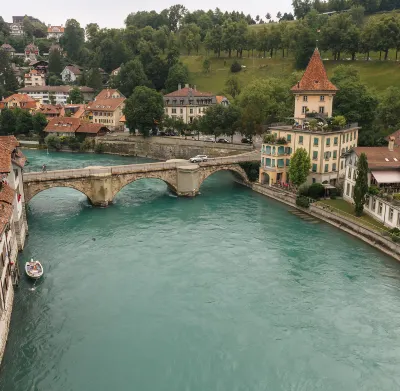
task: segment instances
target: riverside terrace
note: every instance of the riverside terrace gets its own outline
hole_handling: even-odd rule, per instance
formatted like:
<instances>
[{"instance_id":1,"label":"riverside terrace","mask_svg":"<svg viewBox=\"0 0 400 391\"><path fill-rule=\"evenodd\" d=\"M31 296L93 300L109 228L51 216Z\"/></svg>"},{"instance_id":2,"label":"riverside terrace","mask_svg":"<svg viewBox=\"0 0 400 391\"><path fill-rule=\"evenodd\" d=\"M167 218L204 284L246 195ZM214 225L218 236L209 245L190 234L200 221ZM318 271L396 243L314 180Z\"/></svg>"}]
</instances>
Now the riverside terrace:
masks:
<instances>
[{"instance_id":1,"label":"riverside terrace","mask_svg":"<svg viewBox=\"0 0 400 391\"><path fill-rule=\"evenodd\" d=\"M25 173L23 178L26 203L30 201L34 196L44 190L55 187L68 187L76 189L86 195L91 203L96 206L106 206L111 204L117 193L125 186L137 180L145 178L154 178L163 180L173 192L180 196L195 196L199 191L200 186L206 178L216 172L223 170L231 172L245 184L250 183L246 173L239 164L243 162L259 161L259 152L253 152L245 154L220 158L215 158L199 164L193 164L182 162L173 162L138 164L106 167L90 167L82 169L49 171L44 173L39 172Z\"/></svg>"}]
</instances>

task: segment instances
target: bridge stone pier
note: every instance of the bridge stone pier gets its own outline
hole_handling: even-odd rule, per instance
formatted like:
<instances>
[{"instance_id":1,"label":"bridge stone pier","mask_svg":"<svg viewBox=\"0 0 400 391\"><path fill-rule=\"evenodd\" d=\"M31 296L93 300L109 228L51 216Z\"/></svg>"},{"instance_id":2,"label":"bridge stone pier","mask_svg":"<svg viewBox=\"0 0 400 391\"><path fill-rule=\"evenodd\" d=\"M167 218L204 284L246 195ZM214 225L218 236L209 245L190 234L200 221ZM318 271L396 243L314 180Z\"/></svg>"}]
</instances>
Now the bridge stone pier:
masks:
<instances>
[{"instance_id":1,"label":"bridge stone pier","mask_svg":"<svg viewBox=\"0 0 400 391\"><path fill-rule=\"evenodd\" d=\"M259 161L259 156L255 152L242 155L211 159L206 162L195 164L183 162L174 162L139 164L105 167L89 167L80 169L49 171L45 173L38 172L24 173L23 179L24 183L25 202L29 202L35 195L47 189L58 187L67 187L75 189L86 195L90 202L96 206L106 206L112 203L119 191L127 185L137 180L147 178L154 178L162 180L168 185L169 189L179 196L188 196L192 197L197 195L201 185L206 178L216 172L224 170L231 172L244 183L249 183L246 172L241 167L239 163L249 161Z\"/></svg>"}]
</instances>

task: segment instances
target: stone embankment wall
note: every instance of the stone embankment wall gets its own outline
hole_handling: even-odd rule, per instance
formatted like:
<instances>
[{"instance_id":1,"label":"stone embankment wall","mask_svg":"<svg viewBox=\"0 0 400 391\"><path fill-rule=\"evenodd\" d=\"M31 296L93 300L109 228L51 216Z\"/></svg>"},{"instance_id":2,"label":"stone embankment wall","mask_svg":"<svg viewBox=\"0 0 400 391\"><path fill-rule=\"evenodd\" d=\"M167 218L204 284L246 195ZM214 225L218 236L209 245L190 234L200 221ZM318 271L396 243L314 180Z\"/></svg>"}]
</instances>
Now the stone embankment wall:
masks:
<instances>
[{"instance_id":1,"label":"stone embankment wall","mask_svg":"<svg viewBox=\"0 0 400 391\"><path fill-rule=\"evenodd\" d=\"M96 138L96 143L102 143L104 146L104 152L108 153L133 156L146 157L163 160L178 158L187 159L196 155L201 154L207 155L210 157L220 157L233 155L253 151L253 146L244 144L227 144L207 142L190 139L185 139L166 137L153 137L145 139L139 136L111 136L99 137Z\"/></svg>"},{"instance_id":2,"label":"stone embankment wall","mask_svg":"<svg viewBox=\"0 0 400 391\"><path fill-rule=\"evenodd\" d=\"M252 187L254 191L262 194L284 203L302 211L310 215L326 222L356 237L396 259L400 261L400 245L392 241L390 237L386 237L356 222L314 204L311 204L308 209L298 207L296 204L296 196L293 194L286 191L258 184L254 184Z\"/></svg>"}]
</instances>

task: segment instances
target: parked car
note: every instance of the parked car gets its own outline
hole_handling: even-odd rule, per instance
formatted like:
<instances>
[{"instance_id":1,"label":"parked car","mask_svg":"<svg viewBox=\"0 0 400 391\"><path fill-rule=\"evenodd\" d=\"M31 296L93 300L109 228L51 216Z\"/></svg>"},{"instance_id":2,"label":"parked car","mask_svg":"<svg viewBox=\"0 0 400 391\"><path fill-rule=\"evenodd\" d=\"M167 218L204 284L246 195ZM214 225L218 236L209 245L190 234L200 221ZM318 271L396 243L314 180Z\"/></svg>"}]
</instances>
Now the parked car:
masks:
<instances>
[{"instance_id":1,"label":"parked car","mask_svg":"<svg viewBox=\"0 0 400 391\"><path fill-rule=\"evenodd\" d=\"M192 163L195 163L204 162L208 160L208 156L206 155L198 155L196 156L191 158L188 160Z\"/></svg>"},{"instance_id":2,"label":"parked car","mask_svg":"<svg viewBox=\"0 0 400 391\"><path fill-rule=\"evenodd\" d=\"M221 143L229 143L229 141L228 140L224 138L221 138L216 142Z\"/></svg>"},{"instance_id":3,"label":"parked car","mask_svg":"<svg viewBox=\"0 0 400 391\"><path fill-rule=\"evenodd\" d=\"M250 142L252 141L247 138L242 138L241 142L244 143L252 143Z\"/></svg>"},{"instance_id":4,"label":"parked car","mask_svg":"<svg viewBox=\"0 0 400 391\"><path fill-rule=\"evenodd\" d=\"M211 137L208 137L204 139L204 141L209 142L215 142L215 139Z\"/></svg>"}]
</instances>

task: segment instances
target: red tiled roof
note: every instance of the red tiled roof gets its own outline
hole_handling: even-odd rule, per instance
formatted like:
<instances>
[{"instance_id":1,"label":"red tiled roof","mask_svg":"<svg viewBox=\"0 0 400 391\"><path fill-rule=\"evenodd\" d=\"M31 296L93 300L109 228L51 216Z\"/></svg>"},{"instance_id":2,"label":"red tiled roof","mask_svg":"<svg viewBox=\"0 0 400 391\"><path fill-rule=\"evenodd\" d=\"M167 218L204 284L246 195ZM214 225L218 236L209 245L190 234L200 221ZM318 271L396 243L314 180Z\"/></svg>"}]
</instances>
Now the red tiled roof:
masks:
<instances>
[{"instance_id":1,"label":"red tiled roof","mask_svg":"<svg viewBox=\"0 0 400 391\"><path fill-rule=\"evenodd\" d=\"M56 115L60 115L61 109L62 111L62 106L60 105L42 104L41 104L38 110L45 115L49 115L53 114Z\"/></svg>"},{"instance_id":2,"label":"red tiled roof","mask_svg":"<svg viewBox=\"0 0 400 391\"><path fill-rule=\"evenodd\" d=\"M319 52L316 47L301 80L296 85L291 88L291 91L336 91L339 89L332 84L329 80Z\"/></svg>"},{"instance_id":3,"label":"red tiled roof","mask_svg":"<svg viewBox=\"0 0 400 391\"><path fill-rule=\"evenodd\" d=\"M194 89L192 88L187 87L183 88L179 89L181 90L177 90L165 95L165 97L186 97L190 96L197 97L211 97L215 96L212 93L208 92L202 92Z\"/></svg>"},{"instance_id":4,"label":"red tiled roof","mask_svg":"<svg viewBox=\"0 0 400 391\"><path fill-rule=\"evenodd\" d=\"M12 205L14 199L15 191L8 185L4 183L3 182L0 186L1 186L0 193L0 202L3 202Z\"/></svg>"},{"instance_id":5,"label":"red tiled roof","mask_svg":"<svg viewBox=\"0 0 400 391\"><path fill-rule=\"evenodd\" d=\"M124 94L123 96L118 89L104 89L95 97L95 101L105 99L117 99L112 97L113 94L117 94L120 95L121 98L124 98Z\"/></svg>"},{"instance_id":6,"label":"red tiled roof","mask_svg":"<svg viewBox=\"0 0 400 391\"><path fill-rule=\"evenodd\" d=\"M82 74L82 70L75 66L70 65L65 67L71 72L76 75L80 75Z\"/></svg>"},{"instance_id":7,"label":"red tiled roof","mask_svg":"<svg viewBox=\"0 0 400 391\"><path fill-rule=\"evenodd\" d=\"M2 49L8 52L13 52L17 51L9 44L5 43L1 46L1 50Z\"/></svg>"},{"instance_id":8,"label":"red tiled roof","mask_svg":"<svg viewBox=\"0 0 400 391\"><path fill-rule=\"evenodd\" d=\"M90 102L88 103L87 110L96 111L107 111L112 112L116 110L126 99L124 98L112 98L108 99L96 99L96 101Z\"/></svg>"},{"instance_id":9,"label":"red tiled roof","mask_svg":"<svg viewBox=\"0 0 400 391\"><path fill-rule=\"evenodd\" d=\"M120 119L119 121L122 122L126 122L126 117L124 114Z\"/></svg>"},{"instance_id":10,"label":"red tiled roof","mask_svg":"<svg viewBox=\"0 0 400 391\"><path fill-rule=\"evenodd\" d=\"M97 134L102 130L106 132L109 131L109 130L106 125L102 124L90 123L82 123L80 127L77 129L76 133L82 133Z\"/></svg>"},{"instance_id":11,"label":"red tiled roof","mask_svg":"<svg viewBox=\"0 0 400 391\"><path fill-rule=\"evenodd\" d=\"M9 102L15 100L19 102L32 102L36 103L36 101L28 95L26 94L14 94L4 99L3 102Z\"/></svg>"},{"instance_id":12,"label":"red tiled roof","mask_svg":"<svg viewBox=\"0 0 400 391\"><path fill-rule=\"evenodd\" d=\"M66 117L57 117L51 119L48 124L44 130L44 132L50 133L54 132L61 133L75 133L81 124L80 120L78 118Z\"/></svg>"},{"instance_id":13,"label":"red tiled roof","mask_svg":"<svg viewBox=\"0 0 400 391\"><path fill-rule=\"evenodd\" d=\"M0 136L0 172L5 173L9 173L12 168L12 160L11 156L13 151L19 146L18 140L13 136ZM20 158L25 159L25 158L22 153L18 151L13 157L13 161L17 163ZM25 160L23 162L25 163Z\"/></svg>"},{"instance_id":14,"label":"red tiled roof","mask_svg":"<svg viewBox=\"0 0 400 391\"><path fill-rule=\"evenodd\" d=\"M377 169L382 168L382 169L395 168L400 168L400 147L394 147L392 152L385 146L381 147L357 147L353 149L355 153L359 156L364 152L367 157L368 163L368 167Z\"/></svg>"},{"instance_id":15,"label":"red tiled roof","mask_svg":"<svg viewBox=\"0 0 400 391\"><path fill-rule=\"evenodd\" d=\"M86 109L86 105L84 104L66 104L68 105L64 105L61 109L60 116L64 117L67 111L71 112L71 118L81 118L85 113ZM76 108L78 109L74 112L71 111L73 110L67 110L72 108Z\"/></svg>"},{"instance_id":16,"label":"red tiled roof","mask_svg":"<svg viewBox=\"0 0 400 391\"><path fill-rule=\"evenodd\" d=\"M60 26L49 26L47 30L48 33L64 33L64 27Z\"/></svg>"}]
</instances>

